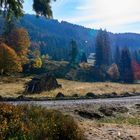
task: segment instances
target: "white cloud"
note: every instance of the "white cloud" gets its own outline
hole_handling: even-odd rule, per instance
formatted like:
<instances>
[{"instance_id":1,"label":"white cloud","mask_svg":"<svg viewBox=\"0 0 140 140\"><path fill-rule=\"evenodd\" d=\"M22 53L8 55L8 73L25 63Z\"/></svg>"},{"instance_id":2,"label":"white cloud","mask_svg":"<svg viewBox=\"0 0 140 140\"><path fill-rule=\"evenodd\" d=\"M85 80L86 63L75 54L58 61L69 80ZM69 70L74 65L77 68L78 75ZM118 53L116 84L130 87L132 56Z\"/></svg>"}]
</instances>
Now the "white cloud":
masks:
<instances>
[{"instance_id":1,"label":"white cloud","mask_svg":"<svg viewBox=\"0 0 140 140\"><path fill-rule=\"evenodd\" d=\"M84 0L80 5L75 8L78 14L74 15L76 16L71 18L66 18L67 21L77 23L77 24L84 23L84 25L89 26L95 28L100 28L100 27L109 29L115 27L113 28L118 28L119 26L123 26L126 24L134 23L136 22L140 22L140 7L139 9L140 4L140 0ZM87 25L86 23L87 21ZM90 21L90 25L89 23Z\"/></svg>"}]
</instances>

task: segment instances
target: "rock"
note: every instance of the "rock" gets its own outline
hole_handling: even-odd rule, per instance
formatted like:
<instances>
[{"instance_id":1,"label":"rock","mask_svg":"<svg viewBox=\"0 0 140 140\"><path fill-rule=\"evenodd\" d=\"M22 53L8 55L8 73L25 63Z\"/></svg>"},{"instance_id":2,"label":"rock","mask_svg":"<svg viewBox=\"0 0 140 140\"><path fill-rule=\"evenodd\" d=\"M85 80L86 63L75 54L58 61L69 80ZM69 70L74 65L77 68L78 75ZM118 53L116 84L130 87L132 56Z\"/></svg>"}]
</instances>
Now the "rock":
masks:
<instances>
[{"instance_id":1,"label":"rock","mask_svg":"<svg viewBox=\"0 0 140 140\"><path fill-rule=\"evenodd\" d=\"M87 97L97 98L97 95L93 94L95 93L90 92L86 94L86 98Z\"/></svg>"},{"instance_id":2,"label":"rock","mask_svg":"<svg viewBox=\"0 0 140 140\"><path fill-rule=\"evenodd\" d=\"M128 97L133 96L133 93L128 92L124 92L126 93L122 94L123 97Z\"/></svg>"},{"instance_id":3,"label":"rock","mask_svg":"<svg viewBox=\"0 0 140 140\"><path fill-rule=\"evenodd\" d=\"M135 104L136 109L140 109L140 104Z\"/></svg>"},{"instance_id":4,"label":"rock","mask_svg":"<svg viewBox=\"0 0 140 140\"><path fill-rule=\"evenodd\" d=\"M53 75L47 74L42 74L44 75L40 75L35 77L30 81L27 83L25 93L39 93L43 91L49 91L54 89L59 88L62 86L60 85L59 85L56 79Z\"/></svg>"},{"instance_id":5,"label":"rock","mask_svg":"<svg viewBox=\"0 0 140 140\"><path fill-rule=\"evenodd\" d=\"M112 96L116 96L119 95L115 92L112 92L111 94Z\"/></svg>"},{"instance_id":6,"label":"rock","mask_svg":"<svg viewBox=\"0 0 140 140\"><path fill-rule=\"evenodd\" d=\"M25 95L21 95L17 97L17 100L20 101L29 101L30 99L29 98L24 96Z\"/></svg>"},{"instance_id":7,"label":"rock","mask_svg":"<svg viewBox=\"0 0 140 140\"><path fill-rule=\"evenodd\" d=\"M95 112L83 111L77 111L78 115L79 115L84 118L91 119L99 119L103 118L103 115L100 114Z\"/></svg>"},{"instance_id":8,"label":"rock","mask_svg":"<svg viewBox=\"0 0 140 140\"><path fill-rule=\"evenodd\" d=\"M77 95L79 94L73 94L72 97L76 97L75 98L80 96Z\"/></svg>"},{"instance_id":9,"label":"rock","mask_svg":"<svg viewBox=\"0 0 140 140\"><path fill-rule=\"evenodd\" d=\"M64 98L65 96L63 93L59 92L56 96L56 98Z\"/></svg>"},{"instance_id":10,"label":"rock","mask_svg":"<svg viewBox=\"0 0 140 140\"><path fill-rule=\"evenodd\" d=\"M3 101L3 98L0 94L0 101Z\"/></svg>"},{"instance_id":11,"label":"rock","mask_svg":"<svg viewBox=\"0 0 140 140\"><path fill-rule=\"evenodd\" d=\"M122 106L118 107L113 107L112 110L120 113L126 113L130 110L126 107Z\"/></svg>"},{"instance_id":12,"label":"rock","mask_svg":"<svg viewBox=\"0 0 140 140\"><path fill-rule=\"evenodd\" d=\"M106 116L114 116L112 108L111 108L107 106L101 106L98 110Z\"/></svg>"},{"instance_id":13,"label":"rock","mask_svg":"<svg viewBox=\"0 0 140 140\"><path fill-rule=\"evenodd\" d=\"M25 97L25 96L21 95L16 98L21 100L26 98Z\"/></svg>"},{"instance_id":14,"label":"rock","mask_svg":"<svg viewBox=\"0 0 140 140\"><path fill-rule=\"evenodd\" d=\"M98 110L106 116L111 116L109 117L114 116L114 112L122 113L126 113L130 110L126 107L122 106L116 107L118 106L114 107L111 106L112 107L108 106L101 106Z\"/></svg>"}]
</instances>

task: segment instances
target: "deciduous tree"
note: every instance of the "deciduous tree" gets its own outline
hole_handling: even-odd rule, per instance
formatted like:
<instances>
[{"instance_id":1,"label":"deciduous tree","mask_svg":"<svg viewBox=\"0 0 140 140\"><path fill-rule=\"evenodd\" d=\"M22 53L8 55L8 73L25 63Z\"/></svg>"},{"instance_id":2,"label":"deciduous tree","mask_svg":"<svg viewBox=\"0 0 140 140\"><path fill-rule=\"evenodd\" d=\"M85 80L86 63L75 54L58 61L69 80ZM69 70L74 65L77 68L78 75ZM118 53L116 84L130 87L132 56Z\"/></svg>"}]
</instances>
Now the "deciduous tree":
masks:
<instances>
[{"instance_id":1,"label":"deciduous tree","mask_svg":"<svg viewBox=\"0 0 140 140\"><path fill-rule=\"evenodd\" d=\"M140 66L135 59L134 61L133 59L132 64L134 75L135 80L140 80Z\"/></svg>"},{"instance_id":2,"label":"deciduous tree","mask_svg":"<svg viewBox=\"0 0 140 140\"><path fill-rule=\"evenodd\" d=\"M1 74L6 73L18 72L22 71L21 63L20 62L16 53L13 49L9 47L5 44L4 43L0 43L0 70Z\"/></svg>"},{"instance_id":3,"label":"deciduous tree","mask_svg":"<svg viewBox=\"0 0 140 140\"><path fill-rule=\"evenodd\" d=\"M107 72L113 82L117 82L119 80L120 76L119 70L117 65L115 63L113 64L112 64L110 68L109 68Z\"/></svg>"},{"instance_id":4,"label":"deciduous tree","mask_svg":"<svg viewBox=\"0 0 140 140\"><path fill-rule=\"evenodd\" d=\"M27 55L29 50L30 42L29 36L27 31L23 28L17 28L19 29L14 29L10 34L8 38L8 45L10 45L15 51L19 57L21 62L23 63L21 64L25 64L27 60Z\"/></svg>"}]
</instances>

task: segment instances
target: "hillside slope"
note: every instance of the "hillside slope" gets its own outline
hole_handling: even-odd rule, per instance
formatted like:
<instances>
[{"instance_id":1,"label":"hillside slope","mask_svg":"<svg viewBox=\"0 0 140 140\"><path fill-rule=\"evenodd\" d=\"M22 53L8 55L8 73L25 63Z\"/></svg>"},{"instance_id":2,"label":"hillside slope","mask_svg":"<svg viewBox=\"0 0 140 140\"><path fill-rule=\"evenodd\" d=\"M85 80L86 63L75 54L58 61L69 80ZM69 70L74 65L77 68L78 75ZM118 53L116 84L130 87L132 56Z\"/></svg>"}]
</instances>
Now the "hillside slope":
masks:
<instances>
[{"instance_id":1,"label":"hillside slope","mask_svg":"<svg viewBox=\"0 0 140 140\"><path fill-rule=\"evenodd\" d=\"M88 54L95 51L95 41L96 35L98 30L87 28L69 23L64 21L60 22L57 20L46 20L45 18L39 17L41 18L36 18L36 16L27 14L21 19L17 23L18 26L26 28L29 32L33 45L39 48L42 54L48 54L54 58L59 60L61 59L65 59L67 60L69 55L69 51L70 47L69 46L70 42L73 38L77 43L80 50L83 50ZM130 50L134 50L140 47L140 34L130 33L117 34L109 33L110 35L110 39L113 52L117 46L121 47L128 47L132 49ZM0 30L2 30L2 28L3 22L1 18L0 21L1 25Z\"/></svg>"}]
</instances>

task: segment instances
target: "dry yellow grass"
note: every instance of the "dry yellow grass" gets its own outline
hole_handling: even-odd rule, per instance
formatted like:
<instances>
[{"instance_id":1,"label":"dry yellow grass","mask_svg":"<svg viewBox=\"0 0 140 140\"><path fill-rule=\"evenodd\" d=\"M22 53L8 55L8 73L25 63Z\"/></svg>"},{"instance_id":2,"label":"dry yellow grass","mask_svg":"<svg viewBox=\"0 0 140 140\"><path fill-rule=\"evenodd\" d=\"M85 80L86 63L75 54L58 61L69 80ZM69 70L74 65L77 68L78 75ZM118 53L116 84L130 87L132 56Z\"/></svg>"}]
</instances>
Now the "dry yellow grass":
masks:
<instances>
[{"instance_id":1,"label":"dry yellow grass","mask_svg":"<svg viewBox=\"0 0 140 140\"><path fill-rule=\"evenodd\" d=\"M28 95L25 96L40 97L54 97L56 96L58 92L62 92L63 94L67 96L71 96L75 94L82 95L84 95L89 92L92 92L96 94L102 94L115 92L119 94L121 93L128 92L140 92L140 85L138 84L122 84L118 83L104 82L93 83L83 82L71 81L62 79L58 79L59 84L62 84L62 88L50 91L51 92L44 92L40 94ZM24 85L29 79L30 78L23 79L23 78L20 80L14 81L10 83L1 82L0 85L0 95L6 97L11 97L15 96L16 97L22 94L24 90Z\"/></svg>"}]
</instances>

